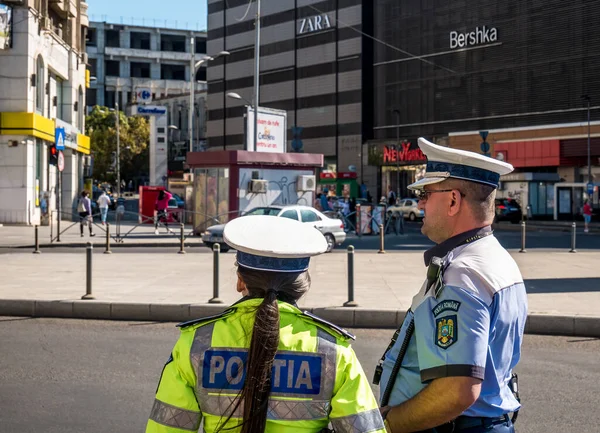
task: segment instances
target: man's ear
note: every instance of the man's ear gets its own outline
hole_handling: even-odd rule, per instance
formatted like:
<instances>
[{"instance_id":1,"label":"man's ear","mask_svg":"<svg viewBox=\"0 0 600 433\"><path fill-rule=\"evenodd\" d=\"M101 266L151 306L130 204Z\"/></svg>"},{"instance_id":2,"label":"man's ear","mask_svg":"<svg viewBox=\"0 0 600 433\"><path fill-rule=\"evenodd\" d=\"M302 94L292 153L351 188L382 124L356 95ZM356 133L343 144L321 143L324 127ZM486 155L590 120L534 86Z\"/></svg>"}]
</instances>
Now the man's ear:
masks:
<instances>
[{"instance_id":1,"label":"man's ear","mask_svg":"<svg viewBox=\"0 0 600 433\"><path fill-rule=\"evenodd\" d=\"M451 191L451 198L450 207L448 213L449 216L455 216L459 212L462 205L464 205L461 194L456 190Z\"/></svg>"}]
</instances>

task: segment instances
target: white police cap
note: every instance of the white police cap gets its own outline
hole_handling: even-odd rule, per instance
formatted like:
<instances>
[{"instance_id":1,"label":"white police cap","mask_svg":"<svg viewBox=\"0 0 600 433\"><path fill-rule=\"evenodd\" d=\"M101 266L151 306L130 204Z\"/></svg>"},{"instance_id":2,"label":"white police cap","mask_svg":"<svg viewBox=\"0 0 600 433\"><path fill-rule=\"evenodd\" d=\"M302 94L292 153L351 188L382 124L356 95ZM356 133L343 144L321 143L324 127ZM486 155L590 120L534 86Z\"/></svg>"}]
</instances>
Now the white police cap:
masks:
<instances>
[{"instance_id":1,"label":"white police cap","mask_svg":"<svg viewBox=\"0 0 600 433\"><path fill-rule=\"evenodd\" d=\"M427 158L427 165L425 177L407 187L412 190L422 189L424 186L441 182L449 178L453 178L476 182L492 186L498 188L500 176L507 174L513 171L513 165L483 155L468 151L445 147L434 144L421 137L418 140L418 145Z\"/></svg>"},{"instance_id":2,"label":"white police cap","mask_svg":"<svg viewBox=\"0 0 600 433\"><path fill-rule=\"evenodd\" d=\"M324 253L327 249L327 243L323 234L312 225L304 224L298 221L281 217L257 215L240 217L226 224L224 231L224 240L228 245L237 250L237 261L240 266L252 269L274 272L302 272L308 270L310 257Z\"/></svg>"}]
</instances>

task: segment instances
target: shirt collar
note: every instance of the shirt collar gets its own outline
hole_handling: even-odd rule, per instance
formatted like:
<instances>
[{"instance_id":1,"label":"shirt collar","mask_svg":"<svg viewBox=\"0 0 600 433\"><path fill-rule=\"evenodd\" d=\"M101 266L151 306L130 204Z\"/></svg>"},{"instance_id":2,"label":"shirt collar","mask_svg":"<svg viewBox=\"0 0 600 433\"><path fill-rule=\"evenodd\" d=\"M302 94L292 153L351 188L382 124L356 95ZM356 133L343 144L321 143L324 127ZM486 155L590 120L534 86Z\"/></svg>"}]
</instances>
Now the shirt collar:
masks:
<instances>
[{"instance_id":1,"label":"shirt collar","mask_svg":"<svg viewBox=\"0 0 600 433\"><path fill-rule=\"evenodd\" d=\"M425 267L429 265L433 257L444 257L452 250L463 244L468 239L474 236L486 236L492 233L492 229L490 225L474 229L458 234L435 246L427 250L424 254Z\"/></svg>"}]
</instances>

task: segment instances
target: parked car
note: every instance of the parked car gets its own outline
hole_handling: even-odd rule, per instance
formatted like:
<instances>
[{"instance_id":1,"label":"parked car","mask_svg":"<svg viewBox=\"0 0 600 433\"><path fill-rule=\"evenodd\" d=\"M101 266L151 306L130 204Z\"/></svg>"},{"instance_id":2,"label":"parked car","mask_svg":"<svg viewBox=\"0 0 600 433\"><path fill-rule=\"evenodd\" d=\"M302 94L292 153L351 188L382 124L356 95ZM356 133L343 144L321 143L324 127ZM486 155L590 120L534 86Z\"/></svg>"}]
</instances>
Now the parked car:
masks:
<instances>
[{"instance_id":1,"label":"parked car","mask_svg":"<svg viewBox=\"0 0 600 433\"><path fill-rule=\"evenodd\" d=\"M178 194L172 193L173 199L175 199L177 203L177 207L181 209L184 209L185 207L185 201Z\"/></svg>"},{"instance_id":2,"label":"parked car","mask_svg":"<svg viewBox=\"0 0 600 433\"><path fill-rule=\"evenodd\" d=\"M311 207L298 205L284 206L276 206L272 206L255 208L244 214L241 218L250 215L268 215L292 219L315 226L325 236L328 245L327 252L332 251L336 246L341 244L346 240L346 235L343 222L338 219L328 217L319 211ZM223 242L223 238L224 224L209 226L202 235L202 239L205 245L211 249L215 243L220 243L222 252L226 252L231 248Z\"/></svg>"},{"instance_id":3,"label":"parked car","mask_svg":"<svg viewBox=\"0 0 600 433\"><path fill-rule=\"evenodd\" d=\"M390 206L387 209L388 214L395 212L402 212L404 216L404 219L407 219L411 221L415 221L423 219L425 211L418 209L418 199L414 198L406 198L398 201L396 205Z\"/></svg>"},{"instance_id":4,"label":"parked car","mask_svg":"<svg viewBox=\"0 0 600 433\"><path fill-rule=\"evenodd\" d=\"M522 210L519 204L515 199L509 198L496 198L495 201L495 222L504 221L509 221L514 224L519 223L522 219Z\"/></svg>"}]
</instances>

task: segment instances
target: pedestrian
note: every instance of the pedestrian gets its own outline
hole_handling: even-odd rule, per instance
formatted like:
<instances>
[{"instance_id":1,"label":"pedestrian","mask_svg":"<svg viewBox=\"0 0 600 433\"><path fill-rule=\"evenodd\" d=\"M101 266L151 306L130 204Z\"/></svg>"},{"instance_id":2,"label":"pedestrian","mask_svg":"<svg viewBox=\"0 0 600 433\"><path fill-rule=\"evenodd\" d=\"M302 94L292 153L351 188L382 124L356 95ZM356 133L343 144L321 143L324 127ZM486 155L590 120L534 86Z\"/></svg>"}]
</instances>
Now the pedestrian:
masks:
<instances>
[{"instance_id":1,"label":"pedestrian","mask_svg":"<svg viewBox=\"0 0 600 433\"><path fill-rule=\"evenodd\" d=\"M105 225L108 211L110 203L111 203L110 197L107 195L105 190L102 190L102 192L100 196L97 201L97 203L99 207L101 215L101 221L102 225Z\"/></svg>"},{"instance_id":2,"label":"pedestrian","mask_svg":"<svg viewBox=\"0 0 600 433\"><path fill-rule=\"evenodd\" d=\"M392 206L396 204L396 200L397 198L396 193L393 189L391 185L388 185L387 204L388 206Z\"/></svg>"},{"instance_id":3,"label":"pedestrian","mask_svg":"<svg viewBox=\"0 0 600 433\"><path fill-rule=\"evenodd\" d=\"M420 137L419 146L428 159L426 176L408 187L420 198L418 206L426 211L421 231L437 245L427 251L424 256L428 279L415 297L400 329L377 367L375 381L381 378L381 408L388 432L471 433L514 433L513 420L520 407L516 384L517 378L511 373L520 359L522 340L527 313L527 297L522 277L517 264L494 236L491 227L494 216L495 193L501 176L513 171L512 165L479 154L438 146Z\"/></svg>"},{"instance_id":4,"label":"pedestrian","mask_svg":"<svg viewBox=\"0 0 600 433\"><path fill-rule=\"evenodd\" d=\"M168 226L168 214L167 212L169 200L172 198L172 194L169 192L164 190L160 190L155 204L155 209L157 212L155 219L155 234L158 235L158 223L163 221L168 233L172 233Z\"/></svg>"},{"instance_id":5,"label":"pedestrian","mask_svg":"<svg viewBox=\"0 0 600 433\"><path fill-rule=\"evenodd\" d=\"M329 203L328 196L329 191L328 188L324 188L320 199L321 211L323 212L327 212L332 210Z\"/></svg>"},{"instance_id":6,"label":"pedestrian","mask_svg":"<svg viewBox=\"0 0 600 433\"><path fill-rule=\"evenodd\" d=\"M585 200L585 202L583 208L584 226L585 226L584 230L585 234L589 232L589 226L588 226L591 221L592 215L592 208L590 203L589 200Z\"/></svg>"},{"instance_id":7,"label":"pedestrian","mask_svg":"<svg viewBox=\"0 0 600 433\"><path fill-rule=\"evenodd\" d=\"M131 194L133 194L134 190L134 185L133 180L130 180L128 184L128 189Z\"/></svg>"},{"instance_id":8,"label":"pedestrian","mask_svg":"<svg viewBox=\"0 0 600 433\"><path fill-rule=\"evenodd\" d=\"M80 234L82 238L84 235L84 225L89 225L89 236L94 238L95 234L93 232L93 219L91 207L91 201L88 196L89 195L87 191L82 191L78 204L77 209L80 219Z\"/></svg>"},{"instance_id":9,"label":"pedestrian","mask_svg":"<svg viewBox=\"0 0 600 433\"><path fill-rule=\"evenodd\" d=\"M330 422L337 433L363 432L386 433L381 416L367 379L349 342L353 337L350 333L298 308L297 302L310 288L309 257L324 253L328 247L325 238L313 227L291 219L263 215L238 218L226 224L223 236L226 243L237 250L237 291L244 297L219 315L180 324L181 334L163 370L146 430L147 433L175 433L198 430L202 418L204 432L272 433L277 432L325 432Z\"/></svg>"}]
</instances>

